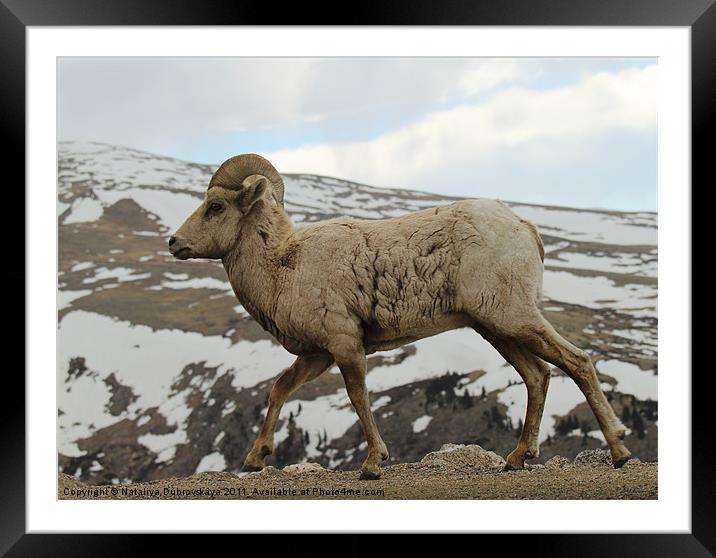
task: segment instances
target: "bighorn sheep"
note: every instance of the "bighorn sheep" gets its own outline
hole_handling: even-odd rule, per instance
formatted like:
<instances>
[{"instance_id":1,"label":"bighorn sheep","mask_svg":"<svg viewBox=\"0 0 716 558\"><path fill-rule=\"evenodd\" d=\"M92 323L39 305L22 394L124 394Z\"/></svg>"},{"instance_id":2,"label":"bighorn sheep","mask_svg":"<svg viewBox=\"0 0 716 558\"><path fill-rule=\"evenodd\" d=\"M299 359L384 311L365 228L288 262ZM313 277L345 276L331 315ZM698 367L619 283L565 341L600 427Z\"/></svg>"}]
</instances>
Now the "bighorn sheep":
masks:
<instances>
[{"instance_id":1,"label":"bighorn sheep","mask_svg":"<svg viewBox=\"0 0 716 558\"><path fill-rule=\"evenodd\" d=\"M548 362L564 370L582 390L596 417L610 449L614 467L621 467L631 456L623 442L625 429L602 392L590 356L561 337L539 311L543 270L544 248L536 226L515 214L501 201L480 199L466 200L394 218L373 221L338 218L295 228L283 208L284 185L280 175L267 160L252 153L227 159L211 178L204 201L169 240L169 251L178 259L199 258L221 259L234 291L246 311L284 347L298 358L277 378L270 393L267 413L261 430L244 462L244 470L259 470L273 450L273 436L280 409L291 393L337 363L368 442L368 451L359 476L366 480L380 477L380 462L388 458L388 450L381 437L372 414L366 382L366 354L390 349L455 328L470 327L489 341L523 378L528 394L526 417L519 442L506 459L506 469L521 469L525 460L539 456L538 434L551 372Z\"/></svg>"}]
</instances>

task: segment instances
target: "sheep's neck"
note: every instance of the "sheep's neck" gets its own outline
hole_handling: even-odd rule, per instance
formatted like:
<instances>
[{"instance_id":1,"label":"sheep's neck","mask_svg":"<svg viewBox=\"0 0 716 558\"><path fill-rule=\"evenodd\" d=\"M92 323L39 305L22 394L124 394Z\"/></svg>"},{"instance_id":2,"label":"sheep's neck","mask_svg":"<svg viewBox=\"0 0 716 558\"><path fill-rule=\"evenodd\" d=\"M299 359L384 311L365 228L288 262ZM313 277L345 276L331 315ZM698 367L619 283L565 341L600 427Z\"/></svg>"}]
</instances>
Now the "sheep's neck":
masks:
<instances>
[{"instance_id":1,"label":"sheep's neck","mask_svg":"<svg viewBox=\"0 0 716 558\"><path fill-rule=\"evenodd\" d=\"M251 315L260 314L268 317L273 316L279 292L278 276L275 269L277 261L281 260L281 252L292 229L291 222L283 212L272 208L251 217L239 233L236 245L222 260L230 282L237 297Z\"/></svg>"}]
</instances>

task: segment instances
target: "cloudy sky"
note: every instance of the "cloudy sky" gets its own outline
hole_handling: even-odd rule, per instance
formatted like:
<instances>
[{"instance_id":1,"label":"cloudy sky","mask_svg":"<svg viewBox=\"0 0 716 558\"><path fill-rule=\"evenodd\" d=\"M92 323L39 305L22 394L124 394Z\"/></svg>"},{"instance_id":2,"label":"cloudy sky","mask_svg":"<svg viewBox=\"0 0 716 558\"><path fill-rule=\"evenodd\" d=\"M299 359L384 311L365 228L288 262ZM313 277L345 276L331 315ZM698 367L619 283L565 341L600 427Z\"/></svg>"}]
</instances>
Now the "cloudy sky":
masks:
<instances>
[{"instance_id":1,"label":"cloudy sky","mask_svg":"<svg viewBox=\"0 0 716 558\"><path fill-rule=\"evenodd\" d=\"M63 58L58 61L58 139L107 142L196 162L216 164L237 153L256 152L268 157L280 171L320 174L386 187L410 188L458 196L487 197L542 204L611 209L655 211L657 207L656 98L657 63L655 59L316 58L252 59L220 58Z\"/></svg>"}]
</instances>

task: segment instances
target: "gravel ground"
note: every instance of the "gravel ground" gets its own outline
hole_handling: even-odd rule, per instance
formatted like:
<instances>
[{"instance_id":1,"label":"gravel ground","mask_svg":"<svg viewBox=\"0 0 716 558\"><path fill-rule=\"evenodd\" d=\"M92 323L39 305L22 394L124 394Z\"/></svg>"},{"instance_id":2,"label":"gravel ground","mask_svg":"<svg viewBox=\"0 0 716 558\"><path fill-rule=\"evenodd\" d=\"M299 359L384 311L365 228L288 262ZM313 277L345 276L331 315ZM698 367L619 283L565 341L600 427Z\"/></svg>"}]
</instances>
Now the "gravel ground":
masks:
<instances>
[{"instance_id":1,"label":"gravel ground","mask_svg":"<svg viewBox=\"0 0 716 558\"><path fill-rule=\"evenodd\" d=\"M434 451L419 463L401 464L385 467L381 480L359 481L357 471L329 471L316 464L293 465L280 470L270 467L256 473L205 472L182 478L173 478L143 483L96 486L84 484L63 473L59 475L58 498L63 499L657 499L658 464L631 461L619 470L598 459L569 461L563 458L556 458L543 466L535 466L519 471L502 472L498 469L499 463L484 459L470 462L460 452L436 455Z\"/></svg>"}]
</instances>

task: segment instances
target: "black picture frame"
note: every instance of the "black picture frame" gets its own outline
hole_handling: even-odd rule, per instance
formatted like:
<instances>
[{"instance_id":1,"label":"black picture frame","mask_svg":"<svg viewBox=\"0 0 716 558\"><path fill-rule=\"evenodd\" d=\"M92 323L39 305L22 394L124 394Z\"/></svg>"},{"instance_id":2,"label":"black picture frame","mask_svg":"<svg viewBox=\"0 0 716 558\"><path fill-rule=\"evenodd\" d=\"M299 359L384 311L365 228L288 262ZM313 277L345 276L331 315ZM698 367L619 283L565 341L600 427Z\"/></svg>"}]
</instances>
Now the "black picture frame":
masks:
<instances>
[{"instance_id":1,"label":"black picture frame","mask_svg":"<svg viewBox=\"0 0 716 558\"><path fill-rule=\"evenodd\" d=\"M25 152L25 34L27 26L170 25L478 25L532 26L555 25L584 26L685 26L691 28L692 82L692 192L711 185L707 178L713 156L709 147L716 97L716 0L505 0L478 3L470 0L396 0L380 3L330 4L287 3L278 8L270 3L210 0L195 3L187 0L0 0L0 116L2 140L0 152L7 196L11 188L17 197L20 189L10 185L25 184L24 156ZM692 529L690 534L488 535L501 548L529 555L572 556L713 556L716 551L714 460L715 455L708 402L711 370L702 370L702 375L691 374L692 396ZM7 366L3 378L4 397L0 413L0 556L120 556L157 546L165 553L186 547L185 537L176 536L157 544L158 537L129 535L25 534L25 383L16 366ZM384 543L374 543L354 534L356 543L341 541L342 553L366 555L379 552ZM304 548L320 552L312 543L291 548L292 555ZM260 542L243 540L240 546L246 548ZM11 320L13 330L20 331L15 318ZM585 531L590 528L588 516L584 518ZM224 545L223 537L211 542ZM555 518L555 530L559 530L559 518ZM324 537L320 546L331 544ZM16 205L11 213L20 213Z\"/></svg>"}]
</instances>

